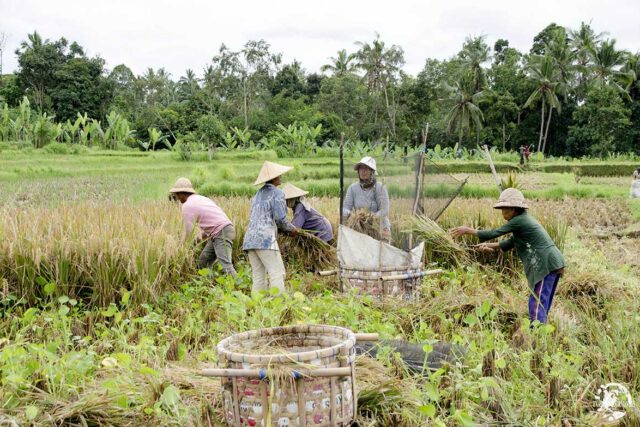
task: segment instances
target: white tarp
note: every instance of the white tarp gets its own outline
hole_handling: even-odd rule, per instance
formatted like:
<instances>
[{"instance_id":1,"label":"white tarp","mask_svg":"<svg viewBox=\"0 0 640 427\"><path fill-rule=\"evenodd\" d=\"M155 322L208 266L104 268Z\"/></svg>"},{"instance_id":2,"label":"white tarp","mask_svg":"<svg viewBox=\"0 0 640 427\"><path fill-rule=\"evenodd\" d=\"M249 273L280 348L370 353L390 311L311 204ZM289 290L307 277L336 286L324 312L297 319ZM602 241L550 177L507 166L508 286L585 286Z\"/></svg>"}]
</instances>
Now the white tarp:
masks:
<instances>
[{"instance_id":1,"label":"white tarp","mask_svg":"<svg viewBox=\"0 0 640 427\"><path fill-rule=\"evenodd\" d=\"M409 252L403 250L377 240L367 235L357 232L346 226L340 225L339 229L337 254L341 266L353 268L361 268L364 270L374 270L380 268L392 267L397 268L401 267L420 268L422 265L422 260L424 249L424 241Z\"/></svg>"}]
</instances>

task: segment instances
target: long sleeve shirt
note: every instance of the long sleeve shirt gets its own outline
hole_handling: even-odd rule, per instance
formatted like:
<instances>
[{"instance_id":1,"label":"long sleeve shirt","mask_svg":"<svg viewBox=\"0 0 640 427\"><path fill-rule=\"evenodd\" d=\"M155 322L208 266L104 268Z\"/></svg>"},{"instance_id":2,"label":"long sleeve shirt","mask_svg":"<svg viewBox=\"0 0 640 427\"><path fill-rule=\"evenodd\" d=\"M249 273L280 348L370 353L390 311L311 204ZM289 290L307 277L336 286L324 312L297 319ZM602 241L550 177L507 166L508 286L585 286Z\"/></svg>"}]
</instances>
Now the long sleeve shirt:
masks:
<instances>
[{"instance_id":1,"label":"long sleeve shirt","mask_svg":"<svg viewBox=\"0 0 640 427\"><path fill-rule=\"evenodd\" d=\"M375 185L367 189L363 188L359 182L350 185L346 193L343 205L343 216L348 217L354 209L366 209L377 216L381 217L383 229L390 229L390 222L388 218L389 208L389 196L386 188L381 182L376 182Z\"/></svg>"},{"instance_id":2,"label":"long sleeve shirt","mask_svg":"<svg viewBox=\"0 0 640 427\"><path fill-rule=\"evenodd\" d=\"M189 236L196 224L202 230L202 237L208 238L217 236L223 228L231 224L231 222L222 209L212 200L206 197L196 194L191 194L182 206L182 213L184 221L184 226L185 236Z\"/></svg>"},{"instance_id":3,"label":"long sleeve shirt","mask_svg":"<svg viewBox=\"0 0 640 427\"><path fill-rule=\"evenodd\" d=\"M505 251L515 248L516 252L523 264L528 282L531 288L551 272L564 268L565 264L563 256L550 237L546 230L531 216L525 212L516 216L499 228L492 230L480 230L477 235L481 241L490 240L511 232L512 236L499 242L500 248Z\"/></svg>"},{"instance_id":4,"label":"long sleeve shirt","mask_svg":"<svg viewBox=\"0 0 640 427\"><path fill-rule=\"evenodd\" d=\"M276 187L270 184L265 184L257 193L252 202L248 227L243 242L243 250L262 249L280 250L277 243L277 230L286 231L290 231L294 228L287 218L287 208L284 193Z\"/></svg>"},{"instance_id":5,"label":"long sleeve shirt","mask_svg":"<svg viewBox=\"0 0 640 427\"><path fill-rule=\"evenodd\" d=\"M292 225L309 232L326 242L330 241L333 237L333 232L332 227L329 221L317 211L307 204L300 202L295 205L293 212L293 216Z\"/></svg>"}]
</instances>

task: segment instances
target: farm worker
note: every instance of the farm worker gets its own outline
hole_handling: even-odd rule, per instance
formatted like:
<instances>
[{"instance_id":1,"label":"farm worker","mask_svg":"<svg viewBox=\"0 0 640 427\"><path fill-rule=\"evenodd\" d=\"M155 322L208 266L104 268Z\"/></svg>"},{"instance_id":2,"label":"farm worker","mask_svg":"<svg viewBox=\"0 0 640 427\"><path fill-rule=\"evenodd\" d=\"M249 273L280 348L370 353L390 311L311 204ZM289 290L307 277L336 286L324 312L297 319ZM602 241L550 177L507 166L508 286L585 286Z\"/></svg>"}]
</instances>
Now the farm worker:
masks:
<instances>
[{"instance_id":1,"label":"farm worker","mask_svg":"<svg viewBox=\"0 0 640 427\"><path fill-rule=\"evenodd\" d=\"M525 147L521 145L518 150L519 152L520 165L523 165L525 162Z\"/></svg>"},{"instance_id":2,"label":"farm worker","mask_svg":"<svg viewBox=\"0 0 640 427\"><path fill-rule=\"evenodd\" d=\"M275 287L283 294L285 290L284 283L285 275L285 269L277 241L277 230L296 234L298 230L287 220L287 207L284 192L277 188L281 183L281 176L293 168L271 162L265 161L257 178L253 185L264 184L258 191L252 202L248 227L244 237L243 250L247 252L252 269L253 279L252 291L257 291ZM267 273L269 277L269 288L267 284Z\"/></svg>"},{"instance_id":3,"label":"farm worker","mask_svg":"<svg viewBox=\"0 0 640 427\"><path fill-rule=\"evenodd\" d=\"M303 197L309 193L287 182L283 187L283 191L286 199L287 206L293 210L293 218L291 222L296 228L305 230L328 243L333 237L333 231L330 222L310 205Z\"/></svg>"},{"instance_id":4,"label":"farm worker","mask_svg":"<svg viewBox=\"0 0 640 427\"><path fill-rule=\"evenodd\" d=\"M182 177L177 180L170 192L182 205L182 213L184 221L184 230L183 243L190 236L196 223L200 231L198 240L206 240L206 244L197 261L198 268L210 268L217 260L222 267L224 273L236 277L236 271L232 263L232 249L235 236L235 229L232 223L224 212L213 200L197 194L189 179Z\"/></svg>"},{"instance_id":5,"label":"farm worker","mask_svg":"<svg viewBox=\"0 0 640 427\"><path fill-rule=\"evenodd\" d=\"M518 189L508 188L503 191L493 208L502 210L503 218L508 222L495 230L478 230L464 226L451 229L452 236L457 237L467 234L477 236L482 241L490 240L509 233L513 234L510 238L491 243L482 243L476 247L481 251L492 252L498 250L507 251L515 247L516 252L523 264L526 276L530 287L529 310L529 315L531 322L537 320L542 323L546 323L557 286L565 266L563 256L546 231L532 216L527 213L528 206L523 195Z\"/></svg>"},{"instance_id":6,"label":"farm worker","mask_svg":"<svg viewBox=\"0 0 640 427\"><path fill-rule=\"evenodd\" d=\"M389 241L391 236L390 229L390 223L388 218L389 208L389 197L386 187L380 182L376 182L376 171L377 173L376 161L372 157L366 156L353 166L358 173L359 181L350 185L346 193L343 205L343 214L344 218L348 218L354 209L366 209L377 216L381 218L382 232L381 234L383 239Z\"/></svg>"},{"instance_id":7,"label":"farm worker","mask_svg":"<svg viewBox=\"0 0 640 427\"><path fill-rule=\"evenodd\" d=\"M630 196L633 198L640 198L640 168L639 168L634 171L633 175L633 179L630 190Z\"/></svg>"}]
</instances>

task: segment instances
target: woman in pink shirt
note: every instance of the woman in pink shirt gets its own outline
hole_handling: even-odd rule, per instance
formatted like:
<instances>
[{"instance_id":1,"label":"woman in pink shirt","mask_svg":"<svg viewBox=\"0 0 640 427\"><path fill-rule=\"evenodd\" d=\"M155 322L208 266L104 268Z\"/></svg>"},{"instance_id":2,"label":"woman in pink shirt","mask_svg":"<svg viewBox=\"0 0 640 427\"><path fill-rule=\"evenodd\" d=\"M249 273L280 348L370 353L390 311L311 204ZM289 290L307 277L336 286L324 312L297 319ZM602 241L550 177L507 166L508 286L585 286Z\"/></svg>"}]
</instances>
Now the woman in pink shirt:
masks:
<instances>
[{"instance_id":1,"label":"woman in pink shirt","mask_svg":"<svg viewBox=\"0 0 640 427\"><path fill-rule=\"evenodd\" d=\"M213 200L197 194L188 178L179 178L170 191L182 203L182 212L185 223L183 242L187 240L196 224L200 230L200 239L206 239L207 242L197 262L198 268L211 268L217 259L225 273L236 278L236 271L232 263L232 249L235 236L235 230L232 223L223 211Z\"/></svg>"}]
</instances>

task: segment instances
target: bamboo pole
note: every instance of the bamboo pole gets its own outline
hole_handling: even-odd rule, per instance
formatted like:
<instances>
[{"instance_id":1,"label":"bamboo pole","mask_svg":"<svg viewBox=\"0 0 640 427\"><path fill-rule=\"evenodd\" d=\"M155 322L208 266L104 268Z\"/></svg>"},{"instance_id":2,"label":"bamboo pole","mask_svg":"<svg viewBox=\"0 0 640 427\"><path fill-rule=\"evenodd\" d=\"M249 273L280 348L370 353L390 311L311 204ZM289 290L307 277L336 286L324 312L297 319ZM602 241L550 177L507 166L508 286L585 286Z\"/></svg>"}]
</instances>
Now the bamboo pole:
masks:
<instances>
[{"instance_id":1,"label":"bamboo pole","mask_svg":"<svg viewBox=\"0 0 640 427\"><path fill-rule=\"evenodd\" d=\"M338 270L336 269L332 270L326 270L318 272L319 275L322 276L329 276L334 275L338 273Z\"/></svg>"},{"instance_id":2,"label":"bamboo pole","mask_svg":"<svg viewBox=\"0 0 640 427\"><path fill-rule=\"evenodd\" d=\"M484 147L484 151L487 159L488 160L491 171L496 184L500 192L502 192L502 187L493 162L487 145L486 144L482 147Z\"/></svg>"},{"instance_id":3,"label":"bamboo pole","mask_svg":"<svg viewBox=\"0 0 640 427\"><path fill-rule=\"evenodd\" d=\"M226 369L222 368L222 369L202 369L199 375L207 377L228 377L235 378L239 377L262 378L267 378L268 376L266 369L234 369L230 368ZM337 377L350 375L351 371L349 367L339 368L322 368L311 370L307 370L293 371L292 374L295 378L297 376L316 377Z\"/></svg>"}]
</instances>

